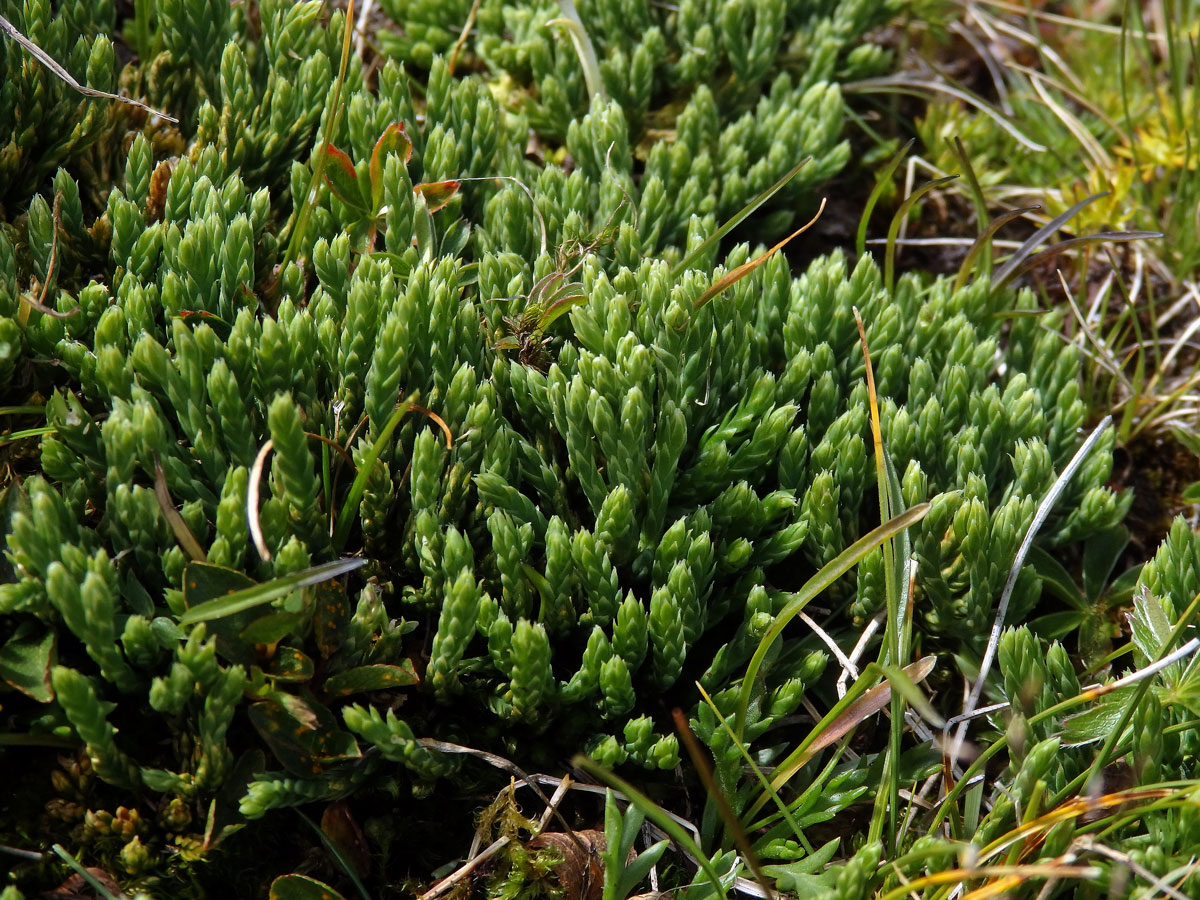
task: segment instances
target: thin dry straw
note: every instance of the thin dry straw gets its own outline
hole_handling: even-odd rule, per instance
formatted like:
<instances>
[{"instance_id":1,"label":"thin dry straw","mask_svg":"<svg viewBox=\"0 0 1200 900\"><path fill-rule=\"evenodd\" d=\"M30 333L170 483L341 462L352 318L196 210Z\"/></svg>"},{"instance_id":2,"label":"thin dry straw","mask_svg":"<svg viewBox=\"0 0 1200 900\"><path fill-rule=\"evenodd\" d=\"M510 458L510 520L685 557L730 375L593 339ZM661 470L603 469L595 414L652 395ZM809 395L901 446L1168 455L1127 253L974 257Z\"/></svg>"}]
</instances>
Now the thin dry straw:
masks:
<instances>
[{"instance_id":1,"label":"thin dry straw","mask_svg":"<svg viewBox=\"0 0 1200 900\"><path fill-rule=\"evenodd\" d=\"M1013 562L1008 578L1001 595L995 618L977 678L968 697L962 716L969 717L975 710L983 691L987 676L994 661L1012 593L1028 552L1037 534L1062 492L1111 424L1111 415L1105 417L1096 427L1072 458L1046 494L1038 508ZM963 721L954 740L952 758L957 758L957 749L965 733L967 722Z\"/></svg>"},{"instance_id":2,"label":"thin dry straw","mask_svg":"<svg viewBox=\"0 0 1200 900\"><path fill-rule=\"evenodd\" d=\"M0 30L7 34L57 77L76 91L82 95L95 98L113 100L133 106L177 124L178 119L132 98L100 90L81 84L64 68L47 53L19 31L6 17L0 16Z\"/></svg>"}]
</instances>

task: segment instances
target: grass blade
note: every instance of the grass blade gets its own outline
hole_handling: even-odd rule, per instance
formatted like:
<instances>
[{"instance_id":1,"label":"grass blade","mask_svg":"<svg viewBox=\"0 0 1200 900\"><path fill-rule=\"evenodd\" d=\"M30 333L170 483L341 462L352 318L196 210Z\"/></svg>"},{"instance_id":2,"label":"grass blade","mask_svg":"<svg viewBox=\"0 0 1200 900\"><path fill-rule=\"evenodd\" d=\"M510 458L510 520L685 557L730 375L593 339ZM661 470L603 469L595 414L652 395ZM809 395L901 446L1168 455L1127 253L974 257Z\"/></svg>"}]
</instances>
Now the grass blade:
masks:
<instances>
[{"instance_id":1,"label":"grass blade","mask_svg":"<svg viewBox=\"0 0 1200 900\"><path fill-rule=\"evenodd\" d=\"M1073 247L1101 243L1125 242L1161 238L1165 235L1161 232L1133 230L1118 232L1103 232L1067 239L1029 257L1016 266L1001 280L993 280L993 287L1000 287L1035 267L1045 260L1058 255Z\"/></svg>"},{"instance_id":2,"label":"grass blade","mask_svg":"<svg viewBox=\"0 0 1200 900\"><path fill-rule=\"evenodd\" d=\"M673 280L686 270L691 262L720 240L790 182L807 163L812 160L809 156L796 165L776 182L754 198L749 203L736 213L712 235L706 239L673 268L670 274Z\"/></svg>"},{"instance_id":3,"label":"grass blade","mask_svg":"<svg viewBox=\"0 0 1200 900\"><path fill-rule=\"evenodd\" d=\"M720 876L706 855L696 843L692 836L659 806L631 785L604 767L584 756L578 755L572 759L572 765L582 769L624 796L631 803L648 819L653 822L667 834L694 859L709 880L718 896L725 900L727 895Z\"/></svg>"},{"instance_id":4,"label":"grass blade","mask_svg":"<svg viewBox=\"0 0 1200 900\"><path fill-rule=\"evenodd\" d=\"M714 714L719 725L731 741L732 746L736 747L765 793L773 800L782 817L786 820L793 833L809 854L814 850L804 835L799 825L794 819L788 806L773 788L747 748L744 742L738 740L727 720L703 686L697 680L696 685L702 698Z\"/></svg>"},{"instance_id":5,"label":"grass blade","mask_svg":"<svg viewBox=\"0 0 1200 900\"><path fill-rule=\"evenodd\" d=\"M884 278L886 290L891 293L894 283L895 260L897 239L900 228L912 206L926 193L936 187L957 179L959 175L951 175L928 182L915 189L902 203L893 218L888 232L885 255L885 267Z\"/></svg>"},{"instance_id":6,"label":"grass blade","mask_svg":"<svg viewBox=\"0 0 1200 900\"><path fill-rule=\"evenodd\" d=\"M1012 210L997 217L981 232L969 250L961 265L954 282L954 290L957 291L966 286L966 279L974 268L977 257L990 245L991 239L999 229L1009 222L1027 213L1041 209L1040 205ZM989 252L985 268L990 272L991 261Z\"/></svg>"},{"instance_id":7,"label":"grass blade","mask_svg":"<svg viewBox=\"0 0 1200 900\"><path fill-rule=\"evenodd\" d=\"M703 293L696 301L694 309L699 310L709 302L729 287L761 266L775 253L796 237L808 230L820 217L825 209L826 199L822 198L818 211L806 224L792 233L759 256L737 267L723 276Z\"/></svg>"},{"instance_id":8,"label":"grass blade","mask_svg":"<svg viewBox=\"0 0 1200 900\"><path fill-rule=\"evenodd\" d=\"M118 889L116 896L94 875L91 869L85 867L76 860L72 854L56 842L52 847L53 852L65 862L93 889L102 900L123 900L125 894Z\"/></svg>"},{"instance_id":9,"label":"grass blade","mask_svg":"<svg viewBox=\"0 0 1200 900\"><path fill-rule=\"evenodd\" d=\"M358 468L356 476L346 497L335 525L333 536L333 546L339 550L346 544L355 513L359 506L371 471L381 452L404 417L414 405L409 399L397 406L374 443L370 446Z\"/></svg>"},{"instance_id":10,"label":"grass blade","mask_svg":"<svg viewBox=\"0 0 1200 900\"><path fill-rule=\"evenodd\" d=\"M817 595L857 563L879 544L924 518L930 508L929 503L921 503L866 534L824 566L798 591L794 594L762 639L749 664L739 693L735 731L739 739L743 739L746 713L754 683L766 653L785 627Z\"/></svg>"},{"instance_id":11,"label":"grass blade","mask_svg":"<svg viewBox=\"0 0 1200 900\"><path fill-rule=\"evenodd\" d=\"M313 567L201 603L187 610L177 621L182 626L225 617L272 602L297 590L340 576L363 566L367 560L360 558L345 558Z\"/></svg>"},{"instance_id":12,"label":"grass blade","mask_svg":"<svg viewBox=\"0 0 1200 900\"><path fill-rule=\"evenodd\" d=\"M0 30L9 36L55 76L77 92L88 97L110 100L130 105L142 110L150 115L159 117L173 123L178 123L178 119L164 112L152 108L138 100L118 94L102 91L80 83L62 66L45 51L22 33L6 17L0 16Z\"/></svg>"},{"instance_id":13,"label":"grass blade","mask_svg":"<svg viewBox=\"0 0 1200 900\"><path fill-rule=\"evenodd\" d=\"M337 78L333 87L331 102L325 117L325 127L321 132L322 140L318 147L313 169L304 200L297 214L287 247L278 268L281 273L290 263L295 261L307 231L317 187L322 183L329 155L330 142L334 137L343 105L341 99L350 52L353 23L354 0L348 0L344 18L343 42Z\"/></svg>"},{"instance_id":14,"label":"grass blade","mask_svg":"<svg viewBox=\"0 0 1200 900\"><path fill-rule=\"evenodd\" d=\"M897 169L915 142L913 137L896 153L879 174L876 185L868 197L861 216L856 236L856 254L859 258L865 255L866 235L871 215L883 192L890 183Z\"/></svg>"},{"instance_id":15,"label":"grass blade","mask_svg":"<svg viewBox=\"0 0 1200 900\"><path fill-rule=\"evenodd\" d=\"M790 755L776 767L770 786L776 792L819 752L841 739L860 723L882 709L889 703L892 691L892 683L886 682L867 687L882 674L888 674L872 662L854 683L843 698L837 702ZM937 657L929 655L905 667L902 671L913 684L924 679L934 668ZM747 818L752 818L767 802L769 795L764 792L747 811Z\"/></svg>"},{"instance_id":16,"label":"grass blade","mask_svg":"<svg viewBox=\"0 0 1200 900\"><path fill-rule=\"evenodd\" d=\"M992 280L992 286L995 287L1005 282L1009 276L1029 255L1036 247L1058 230L1078 213L1092 203L1112 192L1101 192L1085 198L1054 218L1028 238L1006 261L995 273Z\"/></svg>"}]
</instances>

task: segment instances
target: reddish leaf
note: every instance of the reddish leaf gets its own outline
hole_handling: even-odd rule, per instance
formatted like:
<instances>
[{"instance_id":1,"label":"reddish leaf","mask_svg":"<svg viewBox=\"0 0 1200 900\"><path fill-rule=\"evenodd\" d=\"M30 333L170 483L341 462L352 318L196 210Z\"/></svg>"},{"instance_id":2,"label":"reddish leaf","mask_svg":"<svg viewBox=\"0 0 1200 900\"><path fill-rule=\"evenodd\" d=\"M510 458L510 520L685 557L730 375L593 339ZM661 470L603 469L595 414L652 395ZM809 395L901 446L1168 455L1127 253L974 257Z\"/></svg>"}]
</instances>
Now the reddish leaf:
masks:
<instances>
[{"instance_id":1,"label":"reddish leaf","mask_svg":"<svg viewBox=\"0 0 1200 900\"><path fill-rule=\"evenodd\" d=\"M383 174L387 156L394 153L400 155L404 164L408 165L412 155L412 143L406 133L404 122L397 122L388 126L378 139L372 152L369 169L372 194L372 210L377 211L381 208L383 196Z\"/></svg>"},{"instance_id":2,"label":"reddish leaf","mask_svg":"<svg viewBox=\"0 0 1200 900\"><path fill-rule=\"evenodd\" d=\"M321 828L329 842L338 850L344 861L352 867L360 878L365 877L370 871L371 857L366 838L345 801L338 801L327 806L321 817Z\"/></svg>"},{"instance_id":3,"label":"reddish leaf","mask_svg":"<svg viewBox=\"0 0 1200 900\"><path fill-rule=\"evenodd\" d=\"M325 170L325 179L331 190L342 202L366 214L365 201L354 165L350 158L331 144L326 147L328 163Z\"/></svg>"},{"instance_id":4,"label":"reddish leaf","mask_svg":"<svg viewBox=\"0 0 1200 900\"><path fill-rule=\"evenodd\" d=\"M413 190L424 197L429 212L435 212L446 206L457 192L460 186L460 182L456 180L449 180L440 182L422 183L414 186Z\"/></svg>"},{"instance_id":5,"label":"reddish leaf","mask_svg":"<svg viewBox=\"0 0 1200 900\"><path fill-rule=\"evenodd\" d=\"M418 683L419 679L410 659L404 659L399 665L371 665L355 668L332 676L325 681L324 690L329 697L336 698L362 692L384 690L408 686Z\"/></svg>"}]
</instances>

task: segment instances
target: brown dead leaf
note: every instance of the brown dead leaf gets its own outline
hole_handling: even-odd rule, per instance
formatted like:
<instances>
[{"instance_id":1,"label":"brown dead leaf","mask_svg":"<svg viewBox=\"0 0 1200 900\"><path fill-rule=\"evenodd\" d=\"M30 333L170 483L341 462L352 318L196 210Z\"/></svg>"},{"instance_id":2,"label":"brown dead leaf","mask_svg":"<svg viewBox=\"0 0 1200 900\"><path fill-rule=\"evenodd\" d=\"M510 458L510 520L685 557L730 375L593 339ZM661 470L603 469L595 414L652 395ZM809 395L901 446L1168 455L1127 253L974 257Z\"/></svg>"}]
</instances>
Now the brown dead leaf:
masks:
<instances>
[{"instance_id":1,"label":"brown dead leaf","mask_svg":"<svg viewBox=\"0 0 1200 900\"><path fill-rule=\"evenodd\" d=\"M607 847L603 832L596 830L584 830L571 833L557 832L544 832L532 838L527 844L529 850L553 849L564 860L553 868L562 890L562 900L600 900L603 890L604 868L601 855Z\"/></svg>"}]
</instances>

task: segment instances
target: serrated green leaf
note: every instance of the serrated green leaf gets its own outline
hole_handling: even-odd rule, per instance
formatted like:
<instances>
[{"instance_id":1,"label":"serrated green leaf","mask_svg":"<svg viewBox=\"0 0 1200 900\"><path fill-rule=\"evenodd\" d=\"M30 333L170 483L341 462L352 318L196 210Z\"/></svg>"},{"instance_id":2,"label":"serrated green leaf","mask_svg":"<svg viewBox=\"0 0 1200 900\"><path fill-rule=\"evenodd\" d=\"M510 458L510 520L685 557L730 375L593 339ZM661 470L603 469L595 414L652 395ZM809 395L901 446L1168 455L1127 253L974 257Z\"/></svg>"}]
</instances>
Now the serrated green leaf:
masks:
<instances>
[{"instance_id":1,"label":"serrated green leaf","mask_svg":"<svg viewBox=\"0 0 1200 900\"><path fill-rule=\"evenodd\" d=\"M1158 598L1145 592L1134 599L1134 612L1129 617L1133 642L1140 655L1136 662L1139 668L1159 658L1171 636L1172 626Z\"/></svg>"}]
</instances>

